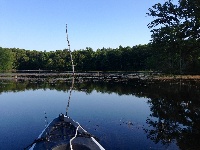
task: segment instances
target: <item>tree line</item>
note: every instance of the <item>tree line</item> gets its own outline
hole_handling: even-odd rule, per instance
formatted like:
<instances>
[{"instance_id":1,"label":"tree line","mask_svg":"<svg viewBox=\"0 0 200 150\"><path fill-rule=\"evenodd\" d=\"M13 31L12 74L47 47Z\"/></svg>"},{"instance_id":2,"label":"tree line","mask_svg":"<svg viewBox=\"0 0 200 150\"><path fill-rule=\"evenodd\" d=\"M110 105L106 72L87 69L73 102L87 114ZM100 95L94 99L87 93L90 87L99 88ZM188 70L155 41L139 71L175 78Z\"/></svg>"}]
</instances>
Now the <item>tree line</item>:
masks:
<instances>
[{"instance_id":1,"label":"tree line","mask_svg":"<svg viewBox=\"0 0 200 150\"><path fill-rule=\"evenodd\" d=\"M153 21L147 25L151 30L152 34L150 43L142 45L138 45L131 47L130 46L124 47L120 46L117 48L107 48L97 49L95 52L91 47L86 47L86 49L76 50L72 51L76 71L138 71L145 70L160 71L164 73L177 74L200 74L200 1L196 0L167 0L163 4L159 3L149 8L148 17L153 17ZM9 70L13 69L20 70L36 70L40 69L47 70L55 70L62 71L71 70L71 63L69 51L66 49L47 52L43 52L34 50L33 51L15 48L0 48L0 70Z\"/></svg>"},{"instance_id":2,"label":"tree line","mask_svg":"<svg viewBox=\"0 0 200 150\"><path fill-rule=\"evenodd\" d=\"M148 16L153 17L154 20L147 25L151 30L152 34L152 38L151 42L154 50L154 56L150 60L152 63L152 65L158 65L157 69L161 68L165 72L173 73L176 72L180 74L187 73L199 73L200 69L199 64L200 66L200 0L168 0L163 3L164 4L158 3L151 7L153 8L149 8Z\"/></svg>"},{"instance_id":3,"label":"tree line","mask_svg":"<svg viewBox=\"0 0 200 150\"><path fill-rule=\"evenodd\" d=\"M130 47L126 47L118 46L120 47L115 49L107 48L97 49L95 52L91 47L86 47L86 49L76 50L73 51L72 54L75 65L75 70L78 71L129 71L146 70L147 68L145 61L148 56L150 52L149 50L150 46L148 45L141 45ZM10 57L6 57L8 63L12 62L12 65L7 66L7 69L26 70L37 70L39 69L44 70L71 71L71 63L70 54L67 49L62 50L50 51L51 52L43 51L45 52L39 51L33 50L33 51L16 48L0 48L0 51L6 52Z\"/></svg>"},{"instance_id":4,"label":"tree line","mask_svg":"<svg viewBox=\"0 0 200 150\"><path fill-rule=\"evenodd\" d=\"M130 47L129 46L125 47L120 46L116 49L106 48L98 49L95 51L91 48L87 47L86 49L78 50L74 50L72 53L76 71L145 71L160 71L164 73L179 74L179 56L173 56L178 58L173 63L177 65L171 66L163 57L168 57L168 55L164 55L165 52L159 54L159 47L155 47L149 43L149 44ZM0 48L0 53L4 50L4 55L0 55L0 57L5 59L0 59L1 66L0 70L46 70L67 71L71 71L71 63L70 54L67 49L63 50L59 50L47 52L38 51L32 50L34 51L15 48ZM193 60L193 64L191 61L189 66L185 66L183 73L196 74L200 73L200 64L195 64L197 60Z\"/></svg>"}]
</instances>

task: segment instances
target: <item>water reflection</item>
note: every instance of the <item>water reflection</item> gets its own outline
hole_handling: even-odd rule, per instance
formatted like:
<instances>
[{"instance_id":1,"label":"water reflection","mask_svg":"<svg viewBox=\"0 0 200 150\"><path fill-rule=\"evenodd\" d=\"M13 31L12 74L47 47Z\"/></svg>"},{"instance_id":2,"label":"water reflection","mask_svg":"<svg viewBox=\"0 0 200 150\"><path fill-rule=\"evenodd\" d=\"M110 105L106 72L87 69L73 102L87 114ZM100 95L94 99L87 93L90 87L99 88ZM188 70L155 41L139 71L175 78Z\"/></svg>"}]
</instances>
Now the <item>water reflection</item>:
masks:
<instances>
[{"instance_id":1,"label":"water reflection","mask_svg":"<svg viewBox=\"0 0 200 150\"><path fill-rule=\"evenodd\" d=\"M121 126L126 125L130 128L136 127L138 128L142 128L146 133L147 138L151 139L155 143L161 143L167 146L174 142L176 142L180 149L200 149L200 145L199 141L200 137L200 82L194 81L171 81L156 81L150 80L146 81L140 80L131 80L133 81L113 82L100 82L102 81L80 82L76 81L74 86L76 91L82 91L88 94L92 93L94 91L101 93L109 93L107 94L116 93L119 95L134 95L137 97L144 97L149 99L148 103L150 107L151 113L147 119L146 117L146 123L150 126L140 126L131 121L125 121L121 120L119 125ZM37 81L5 81L1 80L0 83L0 94L3 92L16 92L28 90L35 90L39 89L48 90L46 89L61 91L69 91L72 82L64 81L45 82Z\"/></svg>"},{"instance_id":2,"label":"water reflection","mask_svg":"<svg viewBox=\"0 0 200 150\"><path fill-rule=\"evenodd\" d=\"M165 83L165 86L159 85L157 89L157 93L153 93L149 94L150 100L147 102L150 104L151 112L152 112L147 120L147 124L149 124L152 129L144 129L147 133L147 137L154 141L155 143L162 142L162 144L166 145L170 144L173 140L176 140L178 145L180 149L200 149L200 145L199 141L200 137L200 92L199 83L190 82L174 83Z\"/></svg>"}]
</instances>

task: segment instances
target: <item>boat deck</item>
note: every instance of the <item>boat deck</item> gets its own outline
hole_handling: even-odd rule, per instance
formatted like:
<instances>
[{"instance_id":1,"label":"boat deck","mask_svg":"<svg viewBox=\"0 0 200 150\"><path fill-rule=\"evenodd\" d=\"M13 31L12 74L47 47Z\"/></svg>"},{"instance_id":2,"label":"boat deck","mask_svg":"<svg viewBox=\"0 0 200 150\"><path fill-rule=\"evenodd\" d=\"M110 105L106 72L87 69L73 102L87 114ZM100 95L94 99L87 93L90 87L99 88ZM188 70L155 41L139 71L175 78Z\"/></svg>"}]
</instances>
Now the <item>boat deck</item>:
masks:
<instances>
[{"instance_id":1,"label":"boat deck","mask_svg":"<svg viewBox=\"0 0 200 150\"><path fill-rule=\"evenodd\" d=\"M35 143L30 149L37 150L45 149L58 150L104 150L104 149L96 140L92 135L85 130L76 122L69 117L62 114L57 118L54 119L44 130L38 138L38 142Z\"/></svg>"}]
</instances>

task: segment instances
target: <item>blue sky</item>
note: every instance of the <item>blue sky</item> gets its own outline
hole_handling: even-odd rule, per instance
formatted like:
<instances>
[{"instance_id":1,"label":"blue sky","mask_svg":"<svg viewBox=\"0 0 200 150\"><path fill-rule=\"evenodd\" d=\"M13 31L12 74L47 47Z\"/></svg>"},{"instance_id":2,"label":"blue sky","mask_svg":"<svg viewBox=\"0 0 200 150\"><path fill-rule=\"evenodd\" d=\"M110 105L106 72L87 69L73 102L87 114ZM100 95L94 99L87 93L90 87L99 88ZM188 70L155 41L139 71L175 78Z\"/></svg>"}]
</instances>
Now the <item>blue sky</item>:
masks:
<instances>
[{"instance_id":1,"label":"blue sky","mask_svg":"<svg viewBox=\"0 0 200 150\"><path fill-rule=\"evenodd\" d=\"M116 48L120 45L125 46L132 46L140 44L147 44L151 37L150 31L147 27L147 25L153 18L147 16L148 8L159 2L163 3L165 0L0 0L0 46L10 48L14 47L32 50L47 51L53 50L51 51L67 48L65 29L65 24L68 23L68 28L69 38L72 50L85 49L86 47L90 47L94 49L105 47Z\"/></svg>"}]
</instances>

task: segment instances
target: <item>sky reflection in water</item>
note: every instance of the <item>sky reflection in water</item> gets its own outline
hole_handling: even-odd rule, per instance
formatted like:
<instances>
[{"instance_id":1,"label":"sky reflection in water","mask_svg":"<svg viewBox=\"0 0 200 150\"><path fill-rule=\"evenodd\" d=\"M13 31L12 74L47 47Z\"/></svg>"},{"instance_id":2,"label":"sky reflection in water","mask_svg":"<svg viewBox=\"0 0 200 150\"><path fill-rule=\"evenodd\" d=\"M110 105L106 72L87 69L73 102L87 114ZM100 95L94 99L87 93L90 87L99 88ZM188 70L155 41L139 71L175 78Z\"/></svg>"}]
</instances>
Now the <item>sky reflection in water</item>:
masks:
<instances>
[{"instance_id":1,"label":"sky reflection in water","mask_svg":"<svg viewBox=\"0 0 200 150\"><path fill-rule=\"evenodd\" d=\"M90 86L86 85L89 87L82 91L78 88L72 92L72 95L68 115L78 122L90 132L99 138L103 146L107 149L177 149L179 148L173 143L177 141L175 140L164 145L160 142L156 143L153 139L154 133L152 135L152 130L157 128L151 125L153 121L158 121L154 114L151 118L152 112L152 106L148 102L151 98L143 98L146 96L135 96L131 94L121 94L113 92L108 88L110 85L107 86L107 93L98 89L94 89L90 91ZM0 149L22 149L34 141L45 127L45 117L44 110L47 114L47 121L49 122L53 119L58 116L59 113L65 113L68 100L69 92L66 87L61 88L58 90L54 90L57 88L40 88L42 87L25 90L21 90L13 92L10 88L10 92L5 91L0 94ZM147 122L148 117L152 122ZM130 89L126 88L128 92ZM130 85L134 87L136 85ZM133 93L135 92L133 87ZM140 93L137 90L136 93Z\"/></svg>"}]
</instances>

